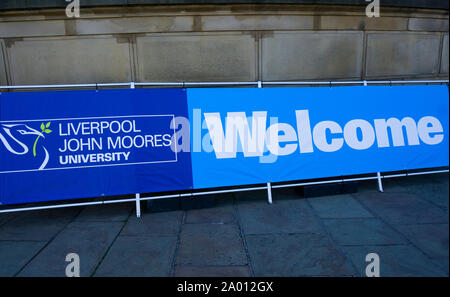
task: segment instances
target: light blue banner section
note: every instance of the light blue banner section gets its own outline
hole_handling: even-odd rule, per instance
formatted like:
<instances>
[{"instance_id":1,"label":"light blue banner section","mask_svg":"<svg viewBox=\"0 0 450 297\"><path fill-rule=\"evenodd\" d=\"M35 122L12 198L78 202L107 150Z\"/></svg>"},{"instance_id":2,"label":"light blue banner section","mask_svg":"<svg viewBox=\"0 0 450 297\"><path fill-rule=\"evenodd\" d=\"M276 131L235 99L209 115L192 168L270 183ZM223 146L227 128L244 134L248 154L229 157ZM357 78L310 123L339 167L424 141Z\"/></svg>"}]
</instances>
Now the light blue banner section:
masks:
<instances>
[{"instance_id":1,"label":"light blue banner section","mask_svg":"<svg viewBox=\"0 0 450 297\"><path fill-rule=\"evenodd\" d=\"M203 188L286 181L357 174L449 166L449 95L448 86L363 86L341 87L257 88L210 89L206 88L188 89L188 106L191 129L192 168L194 188ZM244 137L247 130L250 138Z\"/></svg>"}]
</instances>

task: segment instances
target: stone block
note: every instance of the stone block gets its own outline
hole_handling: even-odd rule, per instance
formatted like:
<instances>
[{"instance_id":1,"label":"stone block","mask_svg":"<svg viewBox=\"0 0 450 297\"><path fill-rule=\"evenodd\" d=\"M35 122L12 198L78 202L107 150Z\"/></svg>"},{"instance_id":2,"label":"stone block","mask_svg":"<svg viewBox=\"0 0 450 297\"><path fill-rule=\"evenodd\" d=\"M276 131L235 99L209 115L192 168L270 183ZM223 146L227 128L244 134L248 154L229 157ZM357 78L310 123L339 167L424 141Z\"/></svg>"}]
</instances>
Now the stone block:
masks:
<instances>
[{"instance_id":1,"label":"stone block","mask_svg":"<svg viewBox=\"0 0 450 297\"><path fill-rule=\"evenodd\" d=\"M314 17L309 15L233 15L217 15L215 16L201 16L201 30L206 31L244 30L298 30L313 29Z\"/></svg>"},{"instance_id":2,"label":"stone block","mask_svg":"<svg viewBox=\"0 0 450 297\"><path fill-rule=\"evenodd\" d=\"M409 20L408 29L412 31L448 31L449 29L449 21L448 19L444 19L422 18L410 18Z\"/></svg>"},{"instance_id":3,"label":"stone block","mask_svg":"<svg viewBox=\"0 0 450 297\"><path fill-rule=\"evenodd\" d=\"M438 57L440 42L439 34L421 33L368 33L367 38L366 77L388 77L403 76L426 75L435 75L438 71Z\"/></svg>"},{"instance_id":4,"label":"stone block","mask_svg":"<svg viewBox=\"0 0 450 297\"><path fill-rule=\"evenodd\" d=\"M219 34L209 35L203 34L195 35L186 34L177 36L169 35L159 35L136 37L137 48L138 76L140 81L241 81L256 80L256 46L253 36L242 34Z\"/></svg>"},{"instance_id":5,"label":"stone block","mask_svg":"<svg viewBox=\"0 0 450 297\"><path fill-rule=\"evenodd\" d=\"M65 35L65 24L63 20L44 20L42 21L6 22L2 22L0 29L0 38L18 38L38 36L48 36Z\"/></svg>"},{"instance_id":6,"label":"stone block","mask_svg":"<svg viewBox=\"0 0 450 297\"><path fill-rule=\"evenodd\" d=\"M441 63L440 73L444 74L448 74L449 72L449 35L447 34L445 34L443 38L442 52Z\"/></svg>"},{"instance_id":7,"label":"stone block","mask_svg":"<svg viewBox=\"0 0 450 297\"><path fill-rule=\"evenodd\" d=\"M388 31L397 30L406 30L408 25L408 19L399 17L378 17L368 18L365 16L329 16L325 15L320 17L320 25L321 29L332 30L390 30Z\"/></svg>"},{"instance_id":8,"label":"stone block","mask_svg":"<svg viewBox=\"0 0 450 297\"><path fill-rule=\"evenodd\" d=\"M4 44L3 40L0 40L0 85L7 85L7 71L5 66L5 62L4 55L5 55Z\"/></svg>"},{"instance_id":9,"label":"stone block","mask_svg":"<svg viewBox=\"0 0 450 297\"><path fill-rule=\"evenodd\" d=\"M16 84L49 84L82 83L118 82L131 81L130 55L129 44L113 37L101 36L103 37L89 37L81 38L77 37L55 38L33 38L12 42L7 50L9 54L12 76L12 81Z\"/></svg>"},{"instance_id":10,"label":"stone block","mask_svg":"<svg viewBox=\"0 0 450 297\"><path fill-rule=\"evenodd\" d=\"M332 32L281 32L264 35L262 39L262 74L263 80L269 81L313 79L352 78L356 78L360 77L361 71L363 47L363 34L360 32L342 32L338 33Z\"/></svg>"},{"instance_id":11,"label":"stone block","mask_svg":"<svg viewBox=\"0 0 450 297\"><path fill-rule=\"evenodd\" d=\"M191 31L193 27L193 17L187 16L179 16L175 17L171 16L166 16L162 17L137 17L119 18L97 19L79 19L75 20L75 28L76 34L84 35L85 34L114 34L135 33L168 32Z\"/></svg>"}]
</instances>

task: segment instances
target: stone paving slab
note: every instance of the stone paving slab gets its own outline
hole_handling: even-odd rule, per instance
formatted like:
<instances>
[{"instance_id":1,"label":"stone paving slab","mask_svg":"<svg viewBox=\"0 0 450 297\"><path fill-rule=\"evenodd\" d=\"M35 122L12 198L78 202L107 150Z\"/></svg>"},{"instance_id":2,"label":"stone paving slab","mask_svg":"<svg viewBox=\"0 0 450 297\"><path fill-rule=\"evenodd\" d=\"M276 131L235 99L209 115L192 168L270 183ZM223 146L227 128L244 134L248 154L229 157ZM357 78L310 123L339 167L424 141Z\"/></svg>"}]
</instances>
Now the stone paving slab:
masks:
<instances>
[{"instance_id":1,"label":"stone paving slab","mask_svg":"<svg viewBox=\"0 0 450 297\"><path fill-rule=\"evenodd\" d=\"M444 198L449 186L448 174L385 179L385 193L378 193L376 181L365 182L357 194L310 198L304 199L295 188L273 189L273 205L267 203L266 190L215 196L216 206L202 209L144 213L140 219L135 218L132 204L116 204L82 208L67 208L0 215L0 276L65 276L65 256L70 252L80 253L82 276L205 276L336 276L365 275L365 256L372 251L380 254L382 276L449 276L448 197Z\"/></svg>"},{"instance_id":2,"label":"stone paving slab","mask_svg":"<svg viewBox=\"0 0 450 297\"><path fill-rule=\"evenodd\" d=\"M346 276L355 275L356 271L351 264L346 258L332 243L324 234L270 234L268 235L248 235L246 238L251 261L255 276L342 276Z\"/></svg>"},{"instance_id":3,"label":"stone paving slab","mask_svg":"<svg viewBox=\"0 0 450 297\"><path fill-rule=\"evenodd\" d=\"M437 175L431 174L429 175L416 175L403 177L389 178L382 179L382 183L384 191L390 193L398 193L407 192L407 187L411 185L420 184L430 184L442 182L443 178L441 177L436 178ZM358 181L358 193L371 192L378 192L378 187L377 180L368 180L364 181ZM447 178L448 180L448 173Z\"/></svg>"},{"instance_id":4,"label":"stone paving slab","mask_svg":"<svg viewBox=\"0 0 450 297\"><path fill-rule=\"evenodd\" d=\"M107 250L122 228L123 223L117 222L74 222L70 224L47 245L21 272L18 276L46 276L65 277L65 269L68 263L65 260L67 253L77 253L80 258L80 276L90 276L93 272Z\"/></svg>"},{"instance_id":5,"label":"stone paving slab","mask_svg":"<svg viewBox=\"0 0 450 297\"><path fill-rule=\"evenodd\" d=\"M238 201L238 208L241 222L245 234L289 233L320 233L322 230L318 220L314 215L307 203L305 199L287 200L274 200L270 206L264 199L252 201Z\"/></svg>"},{"instance_id":6,"label":"stone paving slab","mask_svg":"<svg viewBox=\"0 0 450 297\"><path fill-rule=\"evenodd\" d=\"M405 186L405 192L417 195L418 197L423 199L437 206L448 210L449 206L449 186L438 183L420 183L416 184Z\"/></svg>"},{"instance_id":7,"label":"stone paving slab","mask_svg":"<svg viewBox=\"0 0 450 297\"><path fill-rule=\"evenodd\" d=\"M13 276L20 271L25 264L30 261L33 256L47 243L45 242L19 241L0 241L0 277L9 277Z\"/></svg>"},{"instance_id":8,"label":"stone paving slab","mask_svg":"<svg viewBox=\"0 0 450 297\"><path fill-rule=\"evenodd\" d=\"M438 183L435 177L431 174L429 175L413 175L403 177L387 178L382 180L384 190L390 192L394 192L397 190L403 190L407 187L414 185L419 185L426 186L430 184Z\"/></svg>"},{"instance_id":9,"label":"stone paving slab","mask_svg":"<svg viewBox=\"0 0 450 297\"><path fill-rule=\"evenodd\" d=\"M220 206L209 208L202 209L188 210L186 213L186 217L185 224L200 223L208 223L225 224L236 223L236 219L234 207L230 204L231 205Z\"/></svg>"},{"instance_id":10,"label":"stone paving slab","mask_svg":"<svg viewBox=\"0 0 450 297\"><path fill-rule=\"evenodd\" d=\"M170 273L172 265L172 261L177 240L177 236L148 236L144 237L128 236L119 236L100 265L94 276L113 277L167 277Z\"/></svg>"},{"instance_id":11,"label":"stone paving slab","mask_svg":"<svg viewBox=\"0 0 450 297\"><path fill-rule=\"evenodd\" d=\"M377 181L375 180L364 180L362 181L358 181L358 189L357 193L378 192L378 188Z\"/></svg>"},{"instance_id":12,"label":"stone paving slab","mask_svg":"<svg viewBox=\"0 0 450 297\"><path fill-rule=\"evenodd\" d=\"M248 261L245 252L239 229L237 225L227 224L186 224L182 226L178 254L176 260L176 264L205 265L246 265Z\"/></svg>"},{"instance_id":13,"label":"stone paving slab","mask_svg":"<svg viewBox=\"0 0 450 297\"><path fill-rule=\"evenodd\" d=\"M320 218L368 218L373 217L361 204L350 195L346 194L341 195L337 195L321 197L309 198L307 200Z\"/></svg>"},{"instance_id":14,"label":"stone paving slab","mask_svg":"<svg viewBox=\"0 0 450 297\"><path fill-rule=\"evenodd\" d=\"M422 200L411 194L399 193L368 193L354 194L355 197L367 208L391 224L410 224L433 223L448 223L448 214L443 210L426 201Z\"/></svg>"},{"instance_id":15,"label":"stone paving slab","mask_svg":"<svg viewBox=\"0 0 450 297\"><path fill-rule=\"evenodd\" d=\"M445 272L448 277L449 275L449 257L443 257L445 258L440 258L432 259L432 262L439 267Z\"/></svg>"},{"instance_id":16,"label":"stone paving slab","mask_svg":"<svg viewBox=\"0 0 450 297\"><path fill-rule=\"evenodd\" d=\"M405 244L406 241L402 235L378 219L348 219L346 220L333 219L329 220L324 220L323 222L329 232L338 245L366 245Z\"/></svg>"},{"instance_id":17,"label":"stone paving slab","mask_svg":"<svg viewBox=\"0 0 450 297\"><path fill-rule=\"evenodd\" d=\"M215 205L215 195L200 195L202 196L190 197L186 197L180 198L180 206L181 210L185 210L200 209L214 207Z\"/></svg>"},{"instance_id":18,"label":"stone paving slab","mask_svg":"<svg viewBox=\"0 0 450 297\"><path fill-rule=\"evenodd\" d=\"M178 233L181 223L183 216L183 211L171 211L169 212L147 213L143 213L139 219L132 215L129 219L122 231L121 235L133 236L156 235L166 234L173 235Z\"/></svg>"},{"instance_id":19,"label":"stone paving slab","mask_svg":"<svg viewBox=\"0 0 450 297\"><path fill-rule=\"evenodd\" d=\"M174 276L177 277L250 277L251 275L250 270L248 266L176 266Z\"/></svg>"},{"instance_id":20,"label":"stone paving slab","mask_svg":"<svg viewBox=\"0 0 450 297\"><path fill-rule=\"evenodd\" d=\"M70 222L79 212L80 208L75 207L73 208L66 208L45 210L33 211L28 212L23 216L19 216L8 222L0 227L0 240L23 240L44 241L48 241Z\"/></svg>"},{"instance_id":21,"label":"stone paving slab","mask_svg":"<svg viewBox=\"0 0 450 297\"><path fill-rule=\"evenodd\" d=\"M396 246L347 246L342 248L350 258L359 271L360 275L365 276L365 270L369 262L364 261L368 253L378 253L380 260L380 277L408 277L445 276L446 274L442 268L435 264L420 251L412 246L408 245L398 245Z\"/></svg>"},{"instance_id":22,"label":"stone paving slab","mask_svg":"<svg viewBox=\"0 0 450 297\"><path fill-rule=\"evenodd\" d=\"M304 198L303 191L302 187L286 187L284 188L280 188L272 189L272 195L274 200L294 200L298 199L302 200ZM259 194L263 201L267 201L267 191L260 191L256 192L253 192ZM250 194L252 192L246 192Z\"/></svg>"},{"instance_id":23,"label":"stone paving slab","mask_svg":"<svg viewBox=\"0 0 450 297\"><path fill-rule=\"evenodd\" d=\"M23 213L19 213L15 212L16 213L0 213L0 226L19 216L22 215L23 215Z\"/></svg>"},{"instance_id":24,"label":"stone paving slab","mask_svg":"<svg viewBox=\"0 0 450 297\"><path fill-rule=\"evenodd\" d=\"M440 183L442 183L448 186L450 182L449 177L449 173L442 173L438 174L431 174L430 177L434 180ZM418 181L419 183L422 181Z\"/></svg>"},{"instance_id":25,"label":"stone paving slab","mask_svg":"<svg viewBox=\"0 0 450 297\"><path fill-rule=\"evenodd\" d=\"M419 225L404 225L396 226L396 229L404 235L415 245L427 254L430 258L440 258L449 256L449 224L421 224Z\"/></svg>"},{"instance_id":26,"label":"stone paving slab","mask_svg":"<svg viewBox=\"0 0 450 297\"><path fill-rule=\"evenodd\" d=\"M130 215L130 214L134 207L133 203L116 203L114 204L108 204L100 205L88 206L76 217L75 221L126 221Z\"/></svg>"},{"instance_id":27,"label":"stone paving slab","mask_svg":"<svg viewBox=\"0 0 450 297\"><path fill-rule=\"evenodd\" d=\"M446 209L448 209L449 203L449 179L448 174L432 174L428 175L411 176L400 178L395 178L383 180L383 186L386 192L396 192L414 194L420 198L426 200L439 207Z\"/></svg>"}]
</instances>

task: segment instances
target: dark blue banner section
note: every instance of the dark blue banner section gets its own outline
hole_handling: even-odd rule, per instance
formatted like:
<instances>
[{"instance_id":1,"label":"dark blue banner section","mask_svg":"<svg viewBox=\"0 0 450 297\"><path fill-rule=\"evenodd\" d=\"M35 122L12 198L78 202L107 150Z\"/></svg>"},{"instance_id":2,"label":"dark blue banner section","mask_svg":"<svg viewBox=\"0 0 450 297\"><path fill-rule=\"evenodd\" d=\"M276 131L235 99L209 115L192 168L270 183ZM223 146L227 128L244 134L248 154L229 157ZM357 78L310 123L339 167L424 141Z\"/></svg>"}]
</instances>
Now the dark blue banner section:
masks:
<instances>
[{"instance_id":1,"label":"dark blue banner section","mask_svg":"<svg viewBox=\"0 0 450 297\"><path fill-rule=\"evenodd\" d=\"M135 90L63 91L19 93L2 93L0 97L0 203L5 204L127 194L192 189L192 177L190 153L181 151L178 145L177 131L178 127L177 119L184 120L188 117L186 91L179 89L167 89Z\"/></svg>"}]
</instances>

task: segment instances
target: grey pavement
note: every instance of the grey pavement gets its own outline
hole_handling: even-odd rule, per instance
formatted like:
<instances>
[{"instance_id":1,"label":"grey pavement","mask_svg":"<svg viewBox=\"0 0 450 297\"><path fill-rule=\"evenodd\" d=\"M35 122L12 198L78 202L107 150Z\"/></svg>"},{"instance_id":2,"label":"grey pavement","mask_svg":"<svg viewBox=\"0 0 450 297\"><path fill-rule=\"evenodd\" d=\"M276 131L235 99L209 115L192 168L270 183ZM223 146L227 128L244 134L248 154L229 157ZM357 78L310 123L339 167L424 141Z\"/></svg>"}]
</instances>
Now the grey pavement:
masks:
<instances>
[{"instance_id":1,"label":"grey pavement","mask_svg":"<svg viewBox=\"0 0 450 297\"><path fill-rule=\"evenodd\" d=\"M367 254L376 253L380 256L380 276L449 276L449 178L447 174L387 179L383 181L385 193L378 193L376 181L360 182L358 193L308 198L303 198L296 189L273 189L273 205L266 203L266 191L243 192L215 196L216 205L208 208L150 213L145 211L140 219L135 218L134 204L118 204L15 213L0 214L0 276L65 276L67 253L77 253L80 257L81 276L220 276L365 276Z\"/></svg>"}]
</instances>

